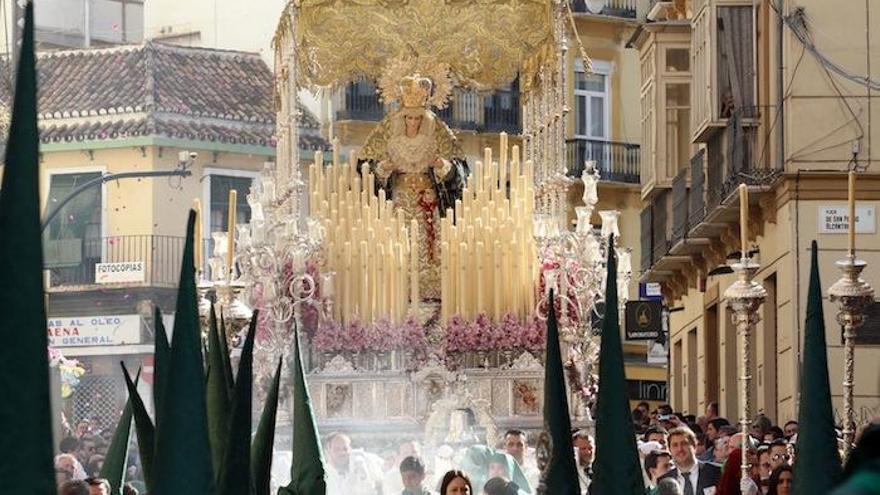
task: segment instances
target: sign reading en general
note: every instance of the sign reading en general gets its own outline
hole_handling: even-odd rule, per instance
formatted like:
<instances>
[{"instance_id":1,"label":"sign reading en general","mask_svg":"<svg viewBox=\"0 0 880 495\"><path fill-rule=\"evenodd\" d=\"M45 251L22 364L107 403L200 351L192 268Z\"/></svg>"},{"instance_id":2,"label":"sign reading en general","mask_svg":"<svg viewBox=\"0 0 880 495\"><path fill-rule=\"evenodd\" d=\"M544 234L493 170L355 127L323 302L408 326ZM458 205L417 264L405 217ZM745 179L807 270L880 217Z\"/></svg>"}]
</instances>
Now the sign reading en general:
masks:
<instances>
[{"instance_id":1,"label":"sign reading en general","mask_svg":"<svg viewBox=\"0 0 880 495\"><path fill-rule=\"evenodd\" d=\"M138 344L141 340L141 316L134 315L93 316L52 318L48 319L47 325L49 345L55 347L96 346L107 346L131 344Z\"/></svg>"},{"instance_id":2,"label":"sign reading en general","mask_svg":"<svg viewBox=\"0 0 880 495\"><path fill-rule=\"evenodd\" d=\"M625 308L626 336L626 340L654 340L659 338L662 332L662 302L654 300L627 301Z\"/></svg>"}]
</instances>

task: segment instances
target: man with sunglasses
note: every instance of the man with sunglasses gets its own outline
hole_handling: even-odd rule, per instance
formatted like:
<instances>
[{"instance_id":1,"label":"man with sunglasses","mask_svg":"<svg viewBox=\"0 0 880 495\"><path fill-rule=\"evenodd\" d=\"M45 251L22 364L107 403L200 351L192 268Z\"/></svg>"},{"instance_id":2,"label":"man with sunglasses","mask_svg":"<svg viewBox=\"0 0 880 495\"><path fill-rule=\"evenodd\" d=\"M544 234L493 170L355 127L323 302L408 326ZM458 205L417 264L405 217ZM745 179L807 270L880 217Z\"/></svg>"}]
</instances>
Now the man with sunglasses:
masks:
<instances>
[{"instance_id":1,"label":"man with sunglasses","mask_svg":"<svg viewBox=\"0 0 880 495\"><path fill-rule=\"evenodd\" d=\"M791 465L791 455L789 451L788 443L782 439L777 439L770 443L769 451L771 471L784 464Z\"/></svg>"}]
</instances>

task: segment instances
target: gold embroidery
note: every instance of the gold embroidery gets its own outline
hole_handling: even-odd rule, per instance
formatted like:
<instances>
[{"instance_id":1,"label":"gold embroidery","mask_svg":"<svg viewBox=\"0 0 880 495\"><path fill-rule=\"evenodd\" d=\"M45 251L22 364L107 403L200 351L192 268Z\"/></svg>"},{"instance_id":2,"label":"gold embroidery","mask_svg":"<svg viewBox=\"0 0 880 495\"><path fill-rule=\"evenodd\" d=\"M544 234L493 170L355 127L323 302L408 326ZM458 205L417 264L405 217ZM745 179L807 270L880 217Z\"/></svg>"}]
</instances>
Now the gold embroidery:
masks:
<instances>
[{"instance_id":1,"label":"gold embroidery","mask_svg":"<svg viewBox=\"0 0 880 495\"><path fill-rule=\"evenodd\" d=\"M448 64L451 74L459 85L489 90L509 83L522 70L534 71L555 56L553 29L553 2L549 0L295 0L282 16L273 43L277 51L295 44L298 83L301 87L330 86L366 77L377 81L392 60L429 57L438 63ZM533 81L532 72L524 74L524 81ZM296 26L292 26L291 15L296 15Z\"/></svg>"}]
</instances>

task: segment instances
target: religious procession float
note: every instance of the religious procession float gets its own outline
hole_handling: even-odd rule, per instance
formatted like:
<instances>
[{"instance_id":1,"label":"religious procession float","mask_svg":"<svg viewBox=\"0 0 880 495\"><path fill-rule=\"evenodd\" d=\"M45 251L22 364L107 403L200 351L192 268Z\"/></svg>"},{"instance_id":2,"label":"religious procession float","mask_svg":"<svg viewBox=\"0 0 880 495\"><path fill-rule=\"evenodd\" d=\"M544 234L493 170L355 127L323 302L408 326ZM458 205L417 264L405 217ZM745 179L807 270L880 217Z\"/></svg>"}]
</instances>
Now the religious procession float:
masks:
<instances>
[{"instance_id":1,"label":"religious procession float","mask_svg":"<svg viewBox=\"0 0 880 495\"><path fill-rule=\"evenodd\" d=\"M239 225L231 237L216 233L210 271L201 276L202 295L216 297L226 321L243 327L252 309L260 309L256 361L258 380L267 383L274 372L275 356L290 349L295 328L307 346L308 386L321 431L342 430L361 437L416 438L433 445L478 441L492 444L507 427L540 429L545 328L551 289L562 335L573 422L589 426L598 347L590 322L601 315L608 241L617 237L617 211L596 211L598 174L589 168L580 179L566 176L565 123L569 106L565 66L572 20L567 1L554 0L295 0L287 6L276 33L277 162L266 168L246 198L253 211L250 225ZM300 157L296 103L299 90L332 89L364 78L375 82L388 111L359 150L343 157L336 146L327 156ZM455 87L490 93L518 77L522 95L522 136L500 139L499 149L486 149L481 159L469 164L449 126L438 115ZM584 181L583 205L576 205L576 228L570 230L568 189L575 179ZM622 295L631 277L629 249L616 246ZM207 316L210 304L203 298L200 310ZM593 228L592 218L601 219L601 228Z\"/></svg>"}]
</instances>

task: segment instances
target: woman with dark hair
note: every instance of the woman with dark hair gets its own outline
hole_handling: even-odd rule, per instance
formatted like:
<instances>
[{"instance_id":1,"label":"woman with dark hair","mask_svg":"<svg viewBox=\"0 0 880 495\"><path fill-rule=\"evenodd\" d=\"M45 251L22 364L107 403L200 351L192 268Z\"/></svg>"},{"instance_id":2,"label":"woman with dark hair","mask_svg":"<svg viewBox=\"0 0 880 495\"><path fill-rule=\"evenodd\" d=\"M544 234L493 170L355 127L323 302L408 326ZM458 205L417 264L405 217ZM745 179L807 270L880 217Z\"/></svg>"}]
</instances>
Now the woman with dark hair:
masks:
<instances>
[{"instance_id":1,"label":"woman with dark hair","mask_svg":"<svg viewBox=\"0 0 880 495\"><path fill-rule=\"evenodd\" d=\"M475 495L473 491L470 479L464 472L457 470L451 470L446 473L442 479L441 486L440 495Z\"/></svg>"},{"instance_id":2,"label":"woman with dark hair","mask_svg":"<svg viewBox=\"0 0 880 495\"><path fill-rule=\"evenodd\" d=\"M792 467L787 464L783 464L774 469L772 472L768 483L769 487L767 495L791 495L793 483L793 474Z\"/></svg>"}]
</instances>

